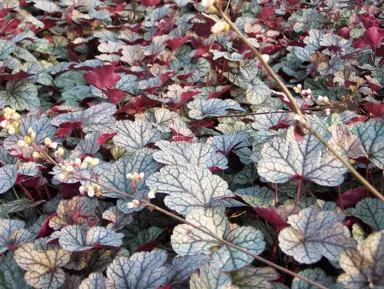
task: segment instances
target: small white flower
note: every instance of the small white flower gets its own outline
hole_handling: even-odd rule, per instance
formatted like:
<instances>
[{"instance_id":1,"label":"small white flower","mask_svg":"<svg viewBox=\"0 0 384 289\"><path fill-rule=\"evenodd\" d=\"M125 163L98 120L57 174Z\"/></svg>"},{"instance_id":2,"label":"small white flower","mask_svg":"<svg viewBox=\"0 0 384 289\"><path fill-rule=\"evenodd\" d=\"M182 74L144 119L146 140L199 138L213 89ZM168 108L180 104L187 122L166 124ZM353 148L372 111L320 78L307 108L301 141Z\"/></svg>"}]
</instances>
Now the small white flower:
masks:
<instances>
[{"instance_id":1,"label":"small white flower","mask_svg":"<svg viewBox=\"0 0 384 289\"><path fill-rule=\"evenodd\" d=\"M61 181L64 181L66 178L65 174L62 173L58 175L58 179Z\"/></svg>"},{"instance_id":2,"label":"small white flower","mask_svg":"<svg viewBox=\"0 0 384 289\"><path fill-rule=\"evenodd\" d=\"M329 103L329 98L328 97L324 97L323 102L327 103L328 101Z\"/></svg>"},{"instance_id":3,"label":"small white flower","mask_svg":"<svg viewBox=\"0 0 384 289\"><path fill-rule=\"evenodd\" d=\"M131 180L133 176L131 173L127 173L126 175L127 179Z\"/></svg>"},{"instance_id":4,"label":"small white flower","mask_svg":"<svg viewBox=\"0 0 384 289\"><path fill-rule=\"evenodd\" d=\"M312 92L310 88L309 87L306 91L307 94L312 94Z\"/></svg>"},{"instance_id":5,"label":"small white flower","mask_svg":"<svg viewBox=\"0 0 384 289\"><path fill-rule=\"evenodd\" d=\"M30 135L31 139L34 140L35 140L36 136L36 133L34 132L33 131Z\"/></svg>"},{"instance_id":6,"label":"small white flower","mask_svg":"<svg viewBox=\"0 0 384 289\"><path fill-rule=\"evenodd\" d=\"M53 142L48 146L53 149L57 149L58 145L58 143L54 142Z\"/></svg>"},{"instance_id":7,"label":"small white flower","mask_svg":"<svg viewBox=\"0 0 384 289\"><path fill-rule=\"evenodd\" d=\"M326 115L330 115L331 114L331 110L329 108L325 109L325 111Z\"/></svg>"},{"instance_id":8,"label":"small white flower","mask_svg":"<svg viewBox=\"0 0 384 289\"><path fill-rule=\"evenodd\" d=\"M34 132L32 128L30 126L27 131L28 135L32 136L30 135Z\"/></svg>"},{"instance_id":9,"label":"small white flower","mask_svg":"<svg viewBox=\"0 0 384 289\"><path fill-rule=\"evenodd\" d=\"M215 0L202 0L201 3L202 6L206 8L209 8L213 6L215 2Z\"/></svg>"},{"instance_id":10,"label":"small white flower","mask_svg":"<svg viewBox=\"0 0 384 289\"><path fill-rule=\"evenodd\" d=\"M130 209L134 208L134 203L132 202L128 202L127 205L128 208Z\"/></svg>"},{"instance_id":11,"label":"small white flower","mask_svg":"<svg viewBox=\"0 0 384 289\"><path fill-rule=\"evenodd\" d=\"M0 126L3 128L8 127L6 126L10 123L9 122L8 120L3 120L2 122L1 120Z\"/></svg>"},{"instance_id":12,"label":"small white flower","mask_svg":"<svg viewBox=\"0 0 384 289\"><path fill-rule=\"evenodd\" d=\"M152 199L156 198L156 190L155 189L151 189L148 194L148 198Z\"/></svg>"},{"instance_id":13,"label":"small white flower","mask_svg":"<svg viewBox=\"0 0 384 289\"><path fill-rule=\"evenodd\" d=\"M67 165L64 167L64 171L69 173L70 172L74 171L73 170L73 166L71 165Z\"/></svg>"},{"instance_id":14,"label":"small white flower","mask_svg":"<svg viewBox=\"0 0 384 289\"><path fill-rule=\"evenodd\" d=\"M76 158L74 164L75 162L75 165L79 167L80 165L81 167L82 162L80 158Z\"/></svg>"},{"instance_id":15,"label":"small white flower","mask_svg":"<svg viewBox=\"0 0 384 289\"><path fill-rule=\"evenodd\" d=\"M12 135L13 134L15 133L15 129L12 127L11 126L8 130L8 133Z\"/></svg>"},{"instance_id":16,"label":"small white flower","mask_svg":"<svg viewBox=\"0 0 384 289\"><path fill-rule=\"evenodd\" d=\"M87 191L87 190L84 186L80 186L79 189L80 194L85 195Z\"/></svg>"},{"instance_id":17,"label":"small white flower","mask_svg":"<svg viewBox=\"0 0 384 289\"><path fill-rule=\"evenodd\" d=\"M134 204L134 208L138 208L140 204L140 202L136 199L135 199L131 202Z\"/></svg>"},{"instance_id":18,"label":"small white flower","mask_svg":"<svg viewBox=\"0 0 384 289\"><path fill-rule=\"evenodd\" d=\"M319 95L317 99L319 102L323 102L324 98L323 96Z\"/></svg>"},{"instance_id":19,"label":"small white flower","mask_svg":"<svg viewBox=\"0 0 384 289\"><path fill-rule=\"evenodd\" d=\"M267 54L263 54L262 57L264 61L268 63L270 59L270 56Z\"/></svg>"},{"instance_id":20,"label":"small white flower","mask_svg":"<svg viewBox=\"0 0 384 289\"><path fill-rule=\"evenodd\" d=\"M302 89L302 85L300 83L299 85L298 83L297 88L301 90Z\"/></svg>"},{"instance_id":21,"label":"small white flower","mask_svg":"<svg viewBox=\"0 0 384 289\"><path fill-rule=\"evenodd\" d=\"M27 144L24 140L19 140L18 143L19 148L20 147L24 147L28 145Z\"/></svg>"},{"instance_id":22,"label":"small white flower","mask_svg":"<svg viewBox=\"0 0 384 289\"><path fill-rule=\"evenodd\" d=\"M44 143L46 146L50 146L52 144L52 140L49 138L45 138Z\"/></svg>"},{"instance_id":23,"label":"small white flower","mask_svg":"<svg viewBox=\"0 0 384 289\"><path fill-rule=\"evenodd\" d=\"M56 154L59 158L60 157L64 155L64 149L61 147L59 148L58 149L55 153L55 156Z\"/></svg>"},{"instance_id":24,"label":"small white flower","mask_svg":"<svg viewBox=\"0 0 384 289\"><path fill-rule=\"evenodd\" d=\"M228 31L230 27L229 26L226 22L222 21L218 21L220 22L216 22L211 28L211 32L215 34L218 34L224 31Z\"/></svg>"},{"instance_id":25,"label":"small white flower","mask_svg":"<svg viewBox=\"0 0 384 289\"><path fill-rule=\"evenodd\" d=\"M40 156L40 153L35 151L36 152L33 152L32 156L34 156L32 157L36 159L40 158L41 154Z\"/></svg>"},{"instance_id":26,"label":"small white flower","mask_svg":"<svg viewBox=\"0 0 384 289\"><path fill-rule=\"evenodd\" d=\"M139 175L140 180L144 178L145 173L144 172L140 172Z\"/></svg>"},{"instance_id":27,"label":"small white flower","mask_svg":"<svg viewBox=\"0 0 384 289\"><path fill-rule=\"evenodd\" d=\"M87 192L87 193L89 197L93 197L95 195L95 191L93 189L92 187L92 189L88 189Z\"/></svg>"}]
</instances>

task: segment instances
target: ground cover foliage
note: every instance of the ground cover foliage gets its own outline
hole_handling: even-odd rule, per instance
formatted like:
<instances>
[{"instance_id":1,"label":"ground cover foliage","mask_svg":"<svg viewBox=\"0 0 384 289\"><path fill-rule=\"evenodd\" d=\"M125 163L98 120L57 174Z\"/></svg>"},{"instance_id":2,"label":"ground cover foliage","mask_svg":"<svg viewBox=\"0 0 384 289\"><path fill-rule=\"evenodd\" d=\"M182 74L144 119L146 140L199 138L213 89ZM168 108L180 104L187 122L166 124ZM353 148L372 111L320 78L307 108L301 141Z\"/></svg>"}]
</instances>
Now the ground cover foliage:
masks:
<instances>
[{"instance_id":1,"label":"ground cover foliage","mask_svg":"<svg viewBox=\"0 0 384 289\"><path fill-rule=\"evenodd\" d=\"M250 288L291 289L324 288L384 288L384 203L356 180L342 163L314 136L300 126L292 104L248 47L215 11L212 1L172 0L60 0L1 0L0 5L0 107L1 135L0 158L0 288L87 289L105 288L150 289L245 289ZM352 164L379 192L383 193L384 145L384 91L383 1L361 1L233 0L214 4L221 7L289 88L308 122L333 149ZM317 282L310 285L304 278ZM267 265L261 258L273 262Z\"/></svg>"}]
</instances>

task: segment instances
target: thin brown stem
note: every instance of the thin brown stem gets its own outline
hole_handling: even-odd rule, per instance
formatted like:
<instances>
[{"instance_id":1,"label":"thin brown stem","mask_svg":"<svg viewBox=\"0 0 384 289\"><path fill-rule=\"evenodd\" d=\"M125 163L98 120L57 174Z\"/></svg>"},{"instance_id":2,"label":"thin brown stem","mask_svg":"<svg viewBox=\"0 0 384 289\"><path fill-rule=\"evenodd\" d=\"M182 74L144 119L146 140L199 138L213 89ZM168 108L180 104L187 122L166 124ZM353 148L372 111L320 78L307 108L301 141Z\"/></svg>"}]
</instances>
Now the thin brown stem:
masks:
<instances>
[{"instance_id":1,"label":"thin brown stem","mask_svg":"<svg viewBox=\"0 0 384 289\"><path fill-rule=\"evenodd\" d=\"M247 38L236 26L231 20L217 4L215 4L215 9L216 7L218 13L229 25L237 34L242 41L248 46L258 59L271 77L274 79L291 102L293 109L299 118L299 122L300 126L306 129L311 133L330 151L334 154L336 158L340 160L351 172L370 192L378 198L384 201L384 196L379 193L367 180L356 171L350 163L346 160L334 149L324 140L322 136L313 129L311 125L307 123L301 110L297 104L293 96L287 87L264 59L259 51L249 42Z\"/></svg>"},{"instance_id":2,"label":"thin brown stem","mask_svg":"<svg viewBox=\"0 0 384 289\"><path fill-rule=\"evenodd\" d=\"M344 212L344 208L342 196L340 184L338 187L338 194L340 205L340 209L341 207L342 212Z\"/></svg>"},{"instance_id":3,"label":"thin brown stem","mask_svg":"<svg viewBox=\"0 0 384 289\"><path fill-rule=\"evenodd\" d=\"M287 110L279 110L281 111L263 112L251 112L247 113L229 114L221 116L216 116L211 118L219 118L238 117L243 117L255 115L277 114L294 113L295 113L295 111ZM302 110L309 111L320 111L321 109L330 108L332 107L330 106L321 106L323 107L306 108L302 108Z\"/></svg>"},{"instance_id":4,"label":"thin brown stem","mask_svg":"<svg viewBox=\"0 0 384 289\"><path fill-rule=\"evenodd\" d=\"M98 185L103 188L107 189L109 192L113 192L127 198L132 199L137 199L142 205L146 206L151 209L162 213L180 222L188 225L202 232L215 239L222 244L240 251L267 265L280 271L302 280L310 284L322 289L328 289L328 288L320 284L287 269L252 253L245 249L225 240L218 237L210 231L204 227L198 226L164 209L153 204L146 200L138 199L122 191L112 188L100 183L96 180L92 179L82 176L77 176L73 175L73 178L81 180L89 181Z\"/></svg>"}]
</instances>

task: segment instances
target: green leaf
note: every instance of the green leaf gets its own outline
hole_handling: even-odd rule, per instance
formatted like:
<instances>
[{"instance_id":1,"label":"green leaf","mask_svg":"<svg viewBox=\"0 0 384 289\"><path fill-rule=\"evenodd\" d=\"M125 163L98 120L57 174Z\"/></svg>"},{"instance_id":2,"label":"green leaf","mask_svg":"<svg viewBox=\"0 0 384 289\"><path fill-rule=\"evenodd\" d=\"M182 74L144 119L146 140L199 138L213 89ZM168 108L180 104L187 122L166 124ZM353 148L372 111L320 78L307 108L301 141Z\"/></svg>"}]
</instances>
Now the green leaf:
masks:
<instances>
[{"instance_id":1,"label":"green leaf","mask_svg":"<svg viewBox=\"0 0 384 289\"><path fill-rule=\"evenodd\" d=\"M17 265L14 259L14 252L9 252L6 257L0 257L0 289L30 289L31 287L26 284L24 280L24 273Z\"/></svg>"},{"instance_id":2,"label":"green leaf","mask_svg":"<svg viewBox=\"0 0 384 289\"><path fill-rule=\"evenodd\" d=\"M378 199L370 198L365 198L357 203L355 208L350 208L345 210L345 214L349 216L357 217L359 218L369 225L376 231L384 230L384 202Z\"/></svg>"},{"instance_id":3,"label":"green leaf","mask_svg":"<svg viewBox=\"0 0 384 289\"><path fill-rule=\"evenodd\" d=\"M8 81L6 85L6 91L0 91L0 100L5 101L7 105L17 110L31 110L40 106L40 101L38 95L37 87L27 79L23 80L13 81Z\"/></svg>"},{"instance_id":4,"label":"green leaf","mask_svg":"<svg viewBox=\"0 0 384 289\"><path fill-rule=\"evenodd\" d=\"M13 186L16 180L17 176L17 166L15 165L6 165L0 168L0 194L3 194Z\"/></svg>"}]
</instances>

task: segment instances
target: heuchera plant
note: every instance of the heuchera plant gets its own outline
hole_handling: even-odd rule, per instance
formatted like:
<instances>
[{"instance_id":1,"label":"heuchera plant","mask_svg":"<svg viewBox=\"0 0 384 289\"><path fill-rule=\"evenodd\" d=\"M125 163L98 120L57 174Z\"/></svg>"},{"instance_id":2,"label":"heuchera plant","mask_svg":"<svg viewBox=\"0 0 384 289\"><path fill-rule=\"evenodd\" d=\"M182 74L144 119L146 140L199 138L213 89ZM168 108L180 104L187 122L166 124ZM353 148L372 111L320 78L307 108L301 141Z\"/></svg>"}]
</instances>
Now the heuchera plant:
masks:
<instances>
[{"instance_id":1,"label":"heuchera plant","mask_svg":"<svg viewBox=\"0 0 384 289\"><path fill-rule=\"evenodd\" d=\"M253 0L214 1L172 0L1 0L0 9L0 289L40 288L45 289L235 289L334 288L363 289L384 288L384 101L384 16L383 1ZM343 162L351 164L368 184L368 189L347 168ZM284 91L284 85L293 95L293 100ZM276 82L275 74L283 81L283 86ZM254 47L262 56L256 59Z\"/></svg>"}]
</instances>

